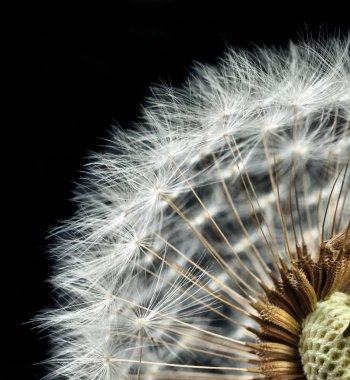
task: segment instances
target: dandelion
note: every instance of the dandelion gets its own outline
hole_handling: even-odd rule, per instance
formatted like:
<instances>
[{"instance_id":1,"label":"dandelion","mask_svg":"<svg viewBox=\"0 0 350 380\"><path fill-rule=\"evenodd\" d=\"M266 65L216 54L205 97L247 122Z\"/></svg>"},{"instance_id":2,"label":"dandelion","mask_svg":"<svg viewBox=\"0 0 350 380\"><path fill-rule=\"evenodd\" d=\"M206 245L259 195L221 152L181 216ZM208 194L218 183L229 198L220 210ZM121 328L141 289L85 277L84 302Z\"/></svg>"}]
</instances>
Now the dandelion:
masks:
<instances>
[{"instance_id":1,"label":"dandelion","mask_svg":"<svg viewBox=\"0 0 350 380\"><path fill-rule=\"evenodd\" d=\"M145 108L142 121L135 131L115 130L108 152L95 155L80 186L76 199L80 209L73 218L56 231L57 242L54 252L57 259L56 273L52 281L57 291L60 307L41 315L38 319L52 333L53 351L49 378L74 380L159 379L233 380L238 379L350 379L350 177L348 168L350 159L350 66L349 41L329 40L319 43L291 44L287 50L260 49L253 53L230 51L216 67L197 65L187 85L180 89L157 88Z\"/></svg>"}]
</instances>

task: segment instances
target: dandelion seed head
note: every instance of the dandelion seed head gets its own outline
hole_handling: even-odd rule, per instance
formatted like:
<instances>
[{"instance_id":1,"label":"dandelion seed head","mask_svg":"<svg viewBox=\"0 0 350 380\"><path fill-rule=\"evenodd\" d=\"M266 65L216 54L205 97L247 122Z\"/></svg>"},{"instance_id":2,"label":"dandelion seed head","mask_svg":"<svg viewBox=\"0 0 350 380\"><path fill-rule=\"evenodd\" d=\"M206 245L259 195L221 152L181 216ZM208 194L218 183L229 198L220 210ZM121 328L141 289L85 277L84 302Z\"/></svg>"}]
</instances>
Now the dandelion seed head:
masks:
<instances>
[{"instance_id":1,"label":"dandelion seed head","mask_svg":"<svg viewBox=\"0 0 350 380\"><path fill-rule=\"evenodd\" d=\"M48 378L81 380L230 379L314 379L321 367L312 364L312 375L308 368L311 352L302 342L310 329L307 321L312 319L319 307L338 294L348 297L350 290L350 203L349 199L350 183L350 61L348 40L331 39L319 43L291 44L287 50L259 49L254 53L229 51L217 66L197 65L186 85L178 89L163 87L156 88L145 106L142 120L135 131L114 130L108 153L96 154L88 165L76 197L79 210L67 223L54 231L57 241L53 253L57 259L56 271L52 281L57 293L59 307L38 316L39 323L52 332L53 354L49 362L54 367ZM346 349L350 345L347 333L342 341ZM339 379L347 379L345 369Z\"/></svg>"}]
</instances>

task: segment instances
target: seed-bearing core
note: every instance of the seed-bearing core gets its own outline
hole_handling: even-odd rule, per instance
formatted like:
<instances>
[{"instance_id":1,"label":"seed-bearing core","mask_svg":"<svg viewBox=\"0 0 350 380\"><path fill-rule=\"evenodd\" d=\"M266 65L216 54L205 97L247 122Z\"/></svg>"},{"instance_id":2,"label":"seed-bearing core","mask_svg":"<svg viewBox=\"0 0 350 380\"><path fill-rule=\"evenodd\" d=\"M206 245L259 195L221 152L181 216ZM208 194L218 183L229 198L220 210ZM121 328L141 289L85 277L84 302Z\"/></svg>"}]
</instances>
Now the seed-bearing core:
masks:
<instances>
[{"instance_id":1,"label":"seed-bearing core","mask_svg":"<svg viewBox=\"0 0 350 380\"><path fill-rule=\"evenodd\" d=\"M316 309L306 317L302 325L302 332L299 344L299 350L304 371L308 380L337 379L350 379L350 336L344 333L350 322L350 296L341 292L337 292L331 295L329 299L318 302Z\"/></svg>"},{"instance_id":2,"label":"seed-bearing core","mask_svg":"<svg viewBox=\"0 0 350 380\"><path fill-rule=\"evenodd\" d=\"M320 380L332 379L337 380L350 380L350 241L350 224L346 229L321 244L317 258L313 259L308 251L306 246L302 248L298 247L289 267L281 259L280 274L280 279L275 281L275 289L270 289L262 285L266 295L253 305L259 313L259 317L251 317L261 325L259 330L247 328L258 336L259 344L247 344L255 349L260 359L257 372L272 380L289 379Z\"/></svg>"}]
</instances>

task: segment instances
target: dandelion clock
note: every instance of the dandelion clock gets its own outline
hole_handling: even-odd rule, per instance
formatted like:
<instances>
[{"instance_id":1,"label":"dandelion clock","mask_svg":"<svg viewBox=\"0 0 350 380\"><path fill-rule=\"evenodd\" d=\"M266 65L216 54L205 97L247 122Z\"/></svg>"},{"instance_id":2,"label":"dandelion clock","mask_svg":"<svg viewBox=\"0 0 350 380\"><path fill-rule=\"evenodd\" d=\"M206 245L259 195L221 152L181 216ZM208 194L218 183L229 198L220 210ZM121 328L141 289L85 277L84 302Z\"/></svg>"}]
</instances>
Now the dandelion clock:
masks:
<instances>
[{"instance_id":1,"label":"dandelion clock","mask_svg":"<svg viewBox=\"0 0 350 380\"><path fill-rule=\"evenodd\" d=\"M54 232L56 268L52 282L57 294L57 307L40 315L39 323L50 332L53 343L48 379L92 380L137 380L340 379L350 379L350 67L349 40L330 39L320 42L292 43L284 50L262 48L251 52L230 51L214 66L197 64L186 84L180 88L158 87L145 105L142 119L135 131L114 130L107 151L95 155L80 183L76 200L79 208L75 216Z\"/></svg>"}]
</instances>

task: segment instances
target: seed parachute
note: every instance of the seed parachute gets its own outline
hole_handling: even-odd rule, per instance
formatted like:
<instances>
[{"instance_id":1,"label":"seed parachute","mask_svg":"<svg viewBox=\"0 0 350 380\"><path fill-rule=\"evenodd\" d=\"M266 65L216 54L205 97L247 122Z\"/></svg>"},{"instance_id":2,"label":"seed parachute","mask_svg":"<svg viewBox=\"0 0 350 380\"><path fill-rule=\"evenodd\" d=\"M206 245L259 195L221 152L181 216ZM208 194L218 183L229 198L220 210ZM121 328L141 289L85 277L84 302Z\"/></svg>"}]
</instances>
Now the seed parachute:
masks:
<instances>
[{"instance_id":1,"label":"seed parachute","mask_svg":"<svg viewBox=\"0 0 350 380\"><path fill-rule=\"evenodd\" d=\"M58 307L40 315L36 320L52 334L52 354L48 362L50 379L91 380L156 380L350 379L350 104L350 38L293 44L283 50L262 48L252 52L229 51L216 66L196 65L186 85L179 89L164 87L156 88L145 106L142 119L133 131L114 130L105 152L92 156L75 196L80 209L69 221L55 230L56 244L52 251L57 263L52 280Z\"/></svg>"}]
</instances>

